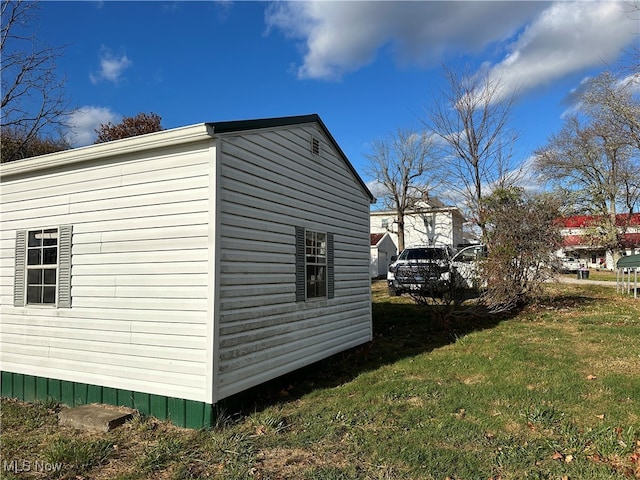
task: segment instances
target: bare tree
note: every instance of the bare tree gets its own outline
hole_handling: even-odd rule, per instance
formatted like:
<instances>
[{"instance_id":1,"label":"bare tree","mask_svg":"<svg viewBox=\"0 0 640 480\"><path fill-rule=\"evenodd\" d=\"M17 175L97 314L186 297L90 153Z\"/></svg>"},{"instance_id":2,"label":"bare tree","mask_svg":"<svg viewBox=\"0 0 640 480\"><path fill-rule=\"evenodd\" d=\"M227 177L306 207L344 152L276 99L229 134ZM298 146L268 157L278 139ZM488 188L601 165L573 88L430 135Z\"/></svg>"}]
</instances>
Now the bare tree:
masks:
<instances>
[{"instance_id":1,"label":"bare tree","mask_svg":"<svg viewBox=\"0 0 640 480\"><path fill-rule=\"evenodd\" d=\"M431 173L435 170L432 157L433 143L432 138L424 133L409 129L398 129L396 133L390 135L386 138L375 140L372 145L372 152L366 155L369 160L369 173L381 185L383 192L383 200L385 207L395 211L398 237L398 247L401 252L404 248L404 237L405 213L415 207L417 202L423 199L429 192L432 181Z\"/></svg>"},{"instance_id":2,"label":"bare tree","mask_svg":"<svg viewBox=\"0 0 640 480\"><path fill-rule=\"evenodd\" d=\"M605 248L616 261L619 256L618 252L632 214L640 203L640 102L633 95L633 81L638 81L638 77L627 77L623 80L617 79L609 72L605 72L591 81L580 98L578 113L566 119L560 131L551 136L546 146L536 151L536 168L555 188L563 190L573 210L593 215L600 220L593 224L587 232L592 245ZM619 214L626 214L626 222L620 225Z\"/></svg>"},{"instance_id":3,"label":"bare tree","mask_svg":"<svg viewBox=\"0 0 640 480\"><path fill-rule=\"evenodd\" d=\"M620 66L623 77L619 78L609 71L604 72L589 81L581 99L581 109L597 128L610 130L609 136L615 135L619 137L619 141L626 143L632 148L640 151L640 102L635 94L640 88L640 71L636 71L626 75L625 66Z\"/></svg>"},{"instance_id":4,"label":"bare tree","mask_svg":"<svg viewBox=\"0 0 640 480\"><path fill-rule=\"evenodd\" d=\"M69 103L64 92L64 82L58 78L56 70L56 59L64 54L64 47L50 47L39 43L30 27L37 17L37 2L9 1L4 0L1 5L1 15L2 19L0 53L2 58L0 74L2 78L1 129L3 137L7 134L20 140L12 149L3 149L2 163L29 156L24 152L29 150L29 143L40 137L44 137L65 126L65 119L69 112ZM58 143L57 139L44 141Z\"/></svg>"},{"instance_id":5,"label":"bare tree","mask_svg":"<svg viewBox=\"0 0 640 480\"><path fill-rule=\"evenodd\" d=\"M122 121L118 124L114 124L110 122L106 124L102 124L99 128L95 130L97 134L96 144L117 140L159 131L163 130L161 123L161 117L154 113L140 113L133 117L123 117Z\"/></svg>"},{"instance_id":6,"label":"bare tree","mask_svg":"<svg viewBox=\"0 0 640 480\"><path fill-rule=\"evenodd\" d=\"M517 133L509 127L510 116L516 99L515 92L508 92L500 80L492 78L488 75L473 75L466 72L458 73L445 66L444 71L447 87L429 109L425 124L438 138L439 155L442 170L439 176L450 193L463 201L467 215L480 229L483 235L485 231L486 215L483 200L486 188L507 187L518 179L508 172Z\"/></svg>"}]
</instances>

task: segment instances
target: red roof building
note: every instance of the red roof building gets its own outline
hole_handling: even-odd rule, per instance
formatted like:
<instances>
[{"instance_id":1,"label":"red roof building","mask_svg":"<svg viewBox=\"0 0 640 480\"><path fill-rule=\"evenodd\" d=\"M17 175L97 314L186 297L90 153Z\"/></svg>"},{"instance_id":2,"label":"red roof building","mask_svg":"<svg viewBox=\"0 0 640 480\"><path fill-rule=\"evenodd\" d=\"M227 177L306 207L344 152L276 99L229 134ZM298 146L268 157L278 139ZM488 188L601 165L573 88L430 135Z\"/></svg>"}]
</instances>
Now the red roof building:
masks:
<instances>
[{"instance_id":1,"label":"red roof building","mask_svg":"<svg viewBox=\"0 0 640 480\"><path fill-rule=\"evenodd\" d=\"M579 258L585 265L595 268L607 267L612 268L613 260L603 247L594 245L593 239L589 237L589 229L597 227L602 217L587 215L576 215L559 219L563 241L563 251L566 256ZM640 252L640 213L635 213L630 216L620 213L616 217L616 224L621 230L626 228L622 241L620 254L625 255L630 255Z\"/></svg>"}]
</instances>

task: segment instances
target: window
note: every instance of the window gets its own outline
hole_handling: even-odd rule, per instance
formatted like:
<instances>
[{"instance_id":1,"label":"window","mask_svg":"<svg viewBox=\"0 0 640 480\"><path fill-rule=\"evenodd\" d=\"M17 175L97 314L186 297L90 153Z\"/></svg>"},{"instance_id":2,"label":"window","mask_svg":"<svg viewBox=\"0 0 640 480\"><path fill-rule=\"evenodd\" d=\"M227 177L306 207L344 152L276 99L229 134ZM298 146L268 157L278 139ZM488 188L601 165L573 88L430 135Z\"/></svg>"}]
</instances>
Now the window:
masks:
<instances>
[{"instance_id":1,"label":"window","mask_svg":"<svg viewBox=\"0 0 640 480\"><path fill-rule=\"evenodd\" d=\"M28 233L27 252L27 304L55 304L56 300L57 274L58 252L58 228L53 229L30 231Z\"/></svg>"},{"instance_id":2,"label":"window","mask_svg":"<svg viewBox=\"0 0 640 480\"><path fill-rule=\"evenodd\" d=\"M326 297L327 266L327 247L326 234L316 232L306 231L305 242L306 286L306 298Z\"/></svg>"},{"instance_id":3,"label":"window","mask_svg":"<svg viewBox=\"0 0 640 480\"><path fill-rule=\"evenodd\" d=\"M14 293L14 306L37 305L45 305L70 308L71 304L71 249L72 227L67 226L24 231L16 231Z\"/></svg>"},{"instance_id":4,"label":"window","mask_svg":"<svg viewBox=\"0 0 640 480\"><path fill-rule=\"evenodd\" d=\"M453 259L454 262L460 262L469 263L478 261L483 258L487 257L487 251L486 246L482 245L478 245L476 246L471 246L463 248L460 252L457 253Z\"/></svg>"},{"instance_id":5,"label":"window","mask_svg":"<svg viewBox=\"0 0 640 480\"><path fill-rule=\"evenodd\" d=\"M296 301L304 301L308 299L329 298L334 298L334 243L333 234L308 230L296 226Z\"/></svg>"}]
</instances>

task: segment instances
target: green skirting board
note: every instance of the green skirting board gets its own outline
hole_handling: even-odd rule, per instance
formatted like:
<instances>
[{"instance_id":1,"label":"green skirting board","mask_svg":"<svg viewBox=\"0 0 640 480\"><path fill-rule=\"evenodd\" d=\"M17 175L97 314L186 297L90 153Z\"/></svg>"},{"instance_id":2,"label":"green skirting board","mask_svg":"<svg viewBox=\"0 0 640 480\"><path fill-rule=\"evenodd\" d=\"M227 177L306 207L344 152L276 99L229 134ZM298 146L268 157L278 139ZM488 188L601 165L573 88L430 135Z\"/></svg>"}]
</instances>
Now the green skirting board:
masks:
<instances>
[{"instance_id":1,"label":"green skirting board","mask_svg":"<svg viewBox=\"0 0 640 480\"><path fill-rule=\"evenodd\" d=\"M211 427L213 419L213 405L202 402L119 389L40 377L2 371L0 375L0 393L3 398L15 398L29 402L42 401L55 401L71 407L91 403L99 403L133 408L145 415L149 415L164 420L168 420L180 427L193 428Z\"/></svg>"}]
</instances>

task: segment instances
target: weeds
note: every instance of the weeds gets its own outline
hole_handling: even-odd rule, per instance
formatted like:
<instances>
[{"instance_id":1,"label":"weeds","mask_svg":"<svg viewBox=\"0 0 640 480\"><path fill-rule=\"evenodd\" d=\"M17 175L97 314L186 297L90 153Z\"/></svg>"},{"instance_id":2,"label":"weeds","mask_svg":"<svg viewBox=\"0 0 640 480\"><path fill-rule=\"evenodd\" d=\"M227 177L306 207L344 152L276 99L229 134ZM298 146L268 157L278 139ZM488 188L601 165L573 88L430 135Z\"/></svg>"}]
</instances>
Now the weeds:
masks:
<instances>
[{"instance_id":1,"label":"weeds","mask_svg":"<svg viewBox=\"0 0 640 480\"><path fill-rule=\"evenodd\" d=\"M57 472L49 472L53 475L71 477L82 474L94 467L101 465L109 458L113 451L113 445L109 440L101 439L89 441L58 437L52 440L48 446L43 452L43 455L49 465L56 466Z\"/></svg>"}]
</instances>

